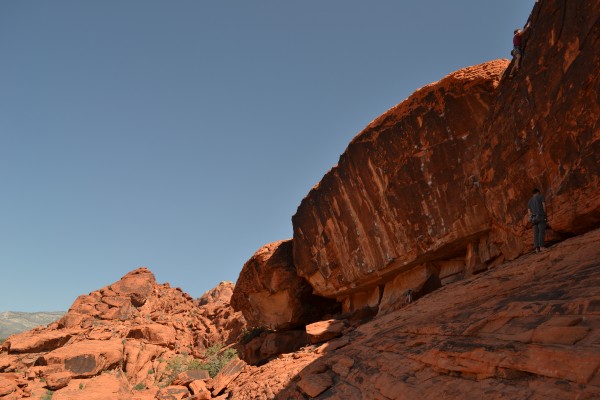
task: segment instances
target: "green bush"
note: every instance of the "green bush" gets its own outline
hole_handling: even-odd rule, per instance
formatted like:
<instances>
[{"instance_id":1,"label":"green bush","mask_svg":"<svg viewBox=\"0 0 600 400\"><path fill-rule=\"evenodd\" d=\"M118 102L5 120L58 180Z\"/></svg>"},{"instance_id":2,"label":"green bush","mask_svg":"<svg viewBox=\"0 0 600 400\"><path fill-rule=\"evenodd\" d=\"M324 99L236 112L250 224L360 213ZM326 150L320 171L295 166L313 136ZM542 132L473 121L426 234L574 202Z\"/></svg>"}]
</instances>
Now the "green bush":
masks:
<instances>
[{"instance_id":1,"label":"green bush","mask_svg":"<svg viewBox=\"0 0 600 400\"><path fill-rule=\"evenodd\" d=\"M159 380L159 386L164 387L170 385L175 378L182 372L190 370L207 370L211 378L215 377L222 368L232 359L238 356L235 349L231 348L221 351L222 347L220 344L208 347L204 356L204 360L196 359L186 354L181 354L174 357L167 361L165 373ZM159 362L163 362L164 360L159 359Z\"/></svg>"},{"instance_id":2,"label":"green bush","mask_svg":"<svg viewBox=\"0 0 600 400\"><path fill-rule=\"evenodd\" d=\"M200 369L204 369L208 371L211 378L217 375L218 373L229 361L237 356L236 350L232 348L229 348L221 352L222 345L215 345L210 347L206 350L205 357L205 362L201 364Z\"/></svg>"},{"instance_id":3,"label":"green bush","mask_svg":"<svg viewBox=\"0 0 600 400\"><path fill-rule=\"evenodd\" d=\"M133 389L139 391L146 389L146 385L143 383L137 383L139 384L135 385Z\"/></svg>"},{"instance_id":4,"label":"green bush","mask_svg":"<svg viewBox=\"0 0 600 400\"><path fill-rule=\"evenodd\" d=\"M42 396L41 400L51 400L53 396L54 392L55 391L49 390L47 390L45 394Z\"/></svg>"}]
</instances>

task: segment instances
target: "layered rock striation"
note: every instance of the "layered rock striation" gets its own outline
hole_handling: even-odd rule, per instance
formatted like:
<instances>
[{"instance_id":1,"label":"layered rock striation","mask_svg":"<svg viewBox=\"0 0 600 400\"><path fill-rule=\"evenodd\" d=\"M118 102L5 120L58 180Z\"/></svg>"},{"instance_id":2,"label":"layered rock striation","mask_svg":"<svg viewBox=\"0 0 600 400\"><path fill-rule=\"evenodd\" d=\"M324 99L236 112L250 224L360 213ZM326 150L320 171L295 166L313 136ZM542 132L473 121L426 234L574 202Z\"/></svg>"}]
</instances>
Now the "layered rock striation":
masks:
<instances>
[{"instance_id":1,"label":"layered rock striation","mask_svg":"<svg viewBox=\"0 0 600 400\"><path fill-rule=\"evenodd\" d=\"M426 281L427 268L438 274L440 266L425 266L427 262L467 257L470 246L490 229L489 217L482 194L473 177L474 163L478 155L483 126L494 99L499 80L507 65L507 61L499 60L461 70L419 90L410 97L375 120L351 142L339 162L304 199L293 217L294 233L294 263L299 274L307 279L319 295L345 299L345 308L350 309L378 303L385 290L382 286L400 274L417 267L423 269Z\"/></svg>"},{"instance_id":2,"label":"layered rock striation","mask_svg":"<svg viewBox=\"0 0 600 400\"><path fill-rule=\"evenodd\" d=\"M411 399L499 399L510 400L543 399L600 399L600 351L598 346L600 332L600 229L560 243L545 252L526 255L486 272L449 284L432 294L353 329L344 330L342 336L322 344L308 346L293 354L284 355L259 367L248 366L240 376L227 387L228 399L244 400L261 399L346 399L350 400Z\"/></svg>"},{"instance_id":3,"label":"layered rock striation","mask_svg":"<svg viewBox=\"0 0 600 400\"><path fill-rule=\"evenodd\" d=\"M292 266L298 276L306 280L316 295L334 299L342 303L344 311L354 311L366 307L389 311L410 301L414 292L423 295L438 287L496 266L529 251L532 240L526 217L526 204L535 186L546 196L551 230L548 237L555 242L600 226L600 124L600 55L596 50L600 41L600 5L596 2L563 2L549 0L536 2L524 38L524 54L521 70L511 79L506 72L508 60L499 60L463 69L421 89L371 123L353 139L339 161L305 197L292 219L294 232ZM269 287L269 273L252 277L256 292ZM255 323L267 324L273 311L267 308L253 316ZM246 276L241 274L238 286L245 286Z\"/></svg>"},{"instance_id":4,"label":"layered rock striation","mask_svg":"<svg viewBox=\"0 0 600 400\"><path fill-rule=\"evenodd\" d=\"M530 18L530 28L525 32L522 69L512 79L505 77L499 85L494 103L481 137L481 155L476 172L480 180L493 228L491 244L488 249L489 253L513 258L530 247L531 239L525 223L525 207L534 187L539 188L546 197L550 222L553 230L563 237L583 233L600 225L600 95L600 21L600 2L564 2L553 0L536 2Z\"/></svg>"}]
</instances>

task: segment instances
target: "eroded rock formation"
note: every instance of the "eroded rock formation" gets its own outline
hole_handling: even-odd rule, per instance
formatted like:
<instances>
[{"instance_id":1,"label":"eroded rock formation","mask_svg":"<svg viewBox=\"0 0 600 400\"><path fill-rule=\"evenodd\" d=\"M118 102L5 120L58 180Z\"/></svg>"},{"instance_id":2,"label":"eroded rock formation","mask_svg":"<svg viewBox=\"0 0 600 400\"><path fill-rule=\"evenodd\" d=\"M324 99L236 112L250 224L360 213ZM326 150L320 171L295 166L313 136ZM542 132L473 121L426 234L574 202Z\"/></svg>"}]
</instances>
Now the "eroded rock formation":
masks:
<instances>
[{"instance_id":1,"label":"eroded rock formation","mask_svg":"<svg viewBox=\"0 0 600 400\"><path fill-rule=\"evenodd\" d=\"M298 273L309 281L317 294L344 300L345 310L351 310L367 305L377 305L385 291L385 285L399 275L417 268L423 271L407 279L414 288L428 280L428 272L445 275L454 267L443 264L433 265L427 262L460 260L462 266L475 262L469 256L471 246L490 229L490 220L482 194L472 173L480 150L480 139L484 122L493 102L500 78L508 63L500 60L457 71L436 83L426 86L373 122L351 142L339 162L303 200L293 218L294 230L294 260ZM412 286L398 288L405 291Z\"/></svg>"},{"instance_id":2,"label":"eroded rock formation","mask_svg":"<svg viewBox=\"0 0 600 400\"><path fill-rule=\"evenodd\" d=\"M505 77L498 88L495 102L481 137L481 155L478 173L493 223L492 243L487 252L513 258L531 246L530 232L525 228L525 206L533 187L538 187L546 197L552 230L564 236L582 233L599 226L600 220L600 72L600 3L596 1L563 2L557 1L538 1L530 17L531 26L526 33L522 68L513 79Z\"/></svg>"},{"instance_id":3,"label":"eroded rock formation","mask_svg":"<svg viewBox=\"0 0 600 400\"><path fill-rule=\"evenodd\" d=\"M236 341L245 328L245 322L242 315L233 311L229 304L234 284L223 282L197 301L180 289L156 283L154 275L146 268L140 268L129 273L115 283L86 295L79 296L65 316L53 324L9 337L2 345L0 356L0 377L13 376L4 390L16 396L24 396L33 391L57 390L53 398L65 399L78 398L115 398L131 399L134 393L140 398L153 398L159 387L165 386L177 377L173 375L182 363L195 359L202 360L208 347L215 345L229 345ZM132 388L155 388L147 393ZM190 395L187 386L183 386L184 390ZM107 371L107 376L98 376Z\"/></svg>"},{"instance_id":4,"label":"eroded rock formation","mask_svg":"<svg viewBox=\"0 0 600 400\"><path fill-rule=\"evenodd\" d=\"M8 338L0 353L0 399L7 400L41 396L55 389L54 399L282 399L391 399L458 398L463 399L600 398L600 245L600 193L599 178L600 52L600 2L544 0L536 2L526 37L522 70L513 78L505 76L506 59L463 69L421 89L369 125L350 144L340 161L304 199L293 218L294 239L265 245L245 264L236 287L223 283L198 300L167 284L159 285L145 267L132 272L114 284L79 298L59 322ZM555 239L567 239L538 254L523 255L530 241L523 218L526 201L534 184L546 194ZM234 358L214 379L174 367L202 355L214 343L232 344L256 367ZM237 342L245 326L244 318L229 307L230 297L257 330L246 332L244 343ZM343 303L344 314L327 315L336 301Z\"/></svg>"},{"instance_id":5,"label":"eroded rock formation","mask_svg":"<svg viewBox=\"0 0 600 400\"><path fill-rule=\"evenodd\" d=\"M312 287L302 278L298 276L292 258L292 240L286 240L265 245L255 253L242 269L235 290L231 299L231 303L234 308L242 311L246 320L251 327L265 327L271 329L286 329L305 325L336 309L335 301L314 296Z\"/></svg>"},{"instance_id":6,"label":"eroded rock formation","mask_svg":"<svg viewBox=\"0 0 600 400\"><path fill-rule=\"evenodd\" d=\"M458 71L436 83L426 86L373 122L351 142L339 162L303 200L294 218L293 261L299 275L307 279L316 294L341 300L346 310L379 305L384 309L401 299L406 291L422 287L431 276L437 276L444 284L515 258L529 249L531 239L526 224L526 204L533 188L538 186L546 196L553 237L560 239L596 228L600 223L600 125L600 84L599 25L600 5L596 2L576 2L540 1L535 4L525 40L525 54L522 68L513 79L504 74L507 61L495 61Z\"/></svg>"},{"instance_id":7,"label":"eroded rock formation","mask_svg":"<svg viewBox=\"0 0 600 400\"><path fill-rule=\"evenodd\" d=\"M432 294L351 330L345 330L343 336L326 343L309 346L296 353L282 356L260 367L248 366L240 376L227 387L228 399L244 400L265 399L291 400L312 398L360 400L389 399L433 399L442 398L471 400L490 399L520 400L531 399L587 399L600 398L600 350L597 345L600 334L600 229L562 242L545 252L527 255L481 274L449 284Z\"/></svg>"}]
</instances>

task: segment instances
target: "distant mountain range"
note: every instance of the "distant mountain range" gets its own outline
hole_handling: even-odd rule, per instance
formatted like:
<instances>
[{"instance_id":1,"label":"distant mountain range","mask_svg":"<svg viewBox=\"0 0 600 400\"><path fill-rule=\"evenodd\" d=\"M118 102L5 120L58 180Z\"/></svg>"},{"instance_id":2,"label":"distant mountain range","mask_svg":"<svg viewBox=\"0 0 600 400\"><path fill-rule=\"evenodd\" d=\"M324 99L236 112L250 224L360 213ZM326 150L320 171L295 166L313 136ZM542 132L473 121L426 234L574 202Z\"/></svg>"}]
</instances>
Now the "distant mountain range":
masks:
<instances>
[{"instance_id":1,"label":"distant mountain range","mask_svg":"<svg viewBox=\"0 0 600 400\"><path fill-rule=\"evenodd\" d=\"M5 312L0 312L0 338L6 338L11 335L29 330L40 325L46 325L57 320L63 316L66 313L62 311L54 312L35 312L31 313L27 312L17 312L7 311Z\"/></svg>"}]
</instances>

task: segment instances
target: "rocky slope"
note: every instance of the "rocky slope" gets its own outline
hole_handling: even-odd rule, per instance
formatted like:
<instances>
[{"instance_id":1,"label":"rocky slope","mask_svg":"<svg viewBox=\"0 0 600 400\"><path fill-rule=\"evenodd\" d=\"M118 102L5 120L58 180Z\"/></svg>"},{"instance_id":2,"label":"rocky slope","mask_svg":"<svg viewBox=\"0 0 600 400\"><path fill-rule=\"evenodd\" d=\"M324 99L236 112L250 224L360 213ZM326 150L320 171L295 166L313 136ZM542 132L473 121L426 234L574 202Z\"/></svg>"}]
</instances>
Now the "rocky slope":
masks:
<instances>
[{"instance_id":1,"label":"rocky slope","mask_svg":"<svg viewBox=\"0 0 600 400\"><path fill-rule=\"evenodd\" d=\"M118 282L86 295L79 296L70 309L62 318L46 327L39 327L27 332L10 336L2 345L0 356L0 398L14 399L27 397L40 398L49 390L55 391L53 399L100 398L153 399L171 391L190 394L189 383L209 377L207 373L196 376L180 375L191 365L198 365L207 361L207 353L214 350L216 345L229 345L237 341L246 326L241 313L235 313L229 305L233 284L224 282L198 300L167 284L157 284L153 275L147 268L141 268L127 274Z\"/></svg>"},{"instance_id":2,"label":"rocky slope","mask_svg":"<svg viewBox=\"0 0 600 400\"><path fill-rule=\"evenodd\" d=\"M46 325L59 319L66 313L64 312L35 312L31 313L27 312L15 312L7 311L5 312L0 312L0 338L5 338L13 334L26 331L40 325Z\"/></svg>"},{"instance_id":3,"label":"rocky slope","mask_svg":"<svg viewBox=\"0 0 600 400\"><path fill-rule=\"evenodd\" d=\"M484 273L450 284L408 305L398 303L398 309L355 328L348 328L337 338L322 344L310 345L295 353L284 355L260 367L249 366L227 389L230 399L242 400L259 399L394 399L507 399L600 399L600 229L584 235L559 243L545 252L526 255Z\"/></svg>"}]
</instances>

